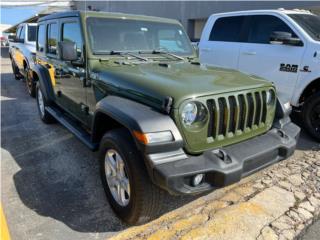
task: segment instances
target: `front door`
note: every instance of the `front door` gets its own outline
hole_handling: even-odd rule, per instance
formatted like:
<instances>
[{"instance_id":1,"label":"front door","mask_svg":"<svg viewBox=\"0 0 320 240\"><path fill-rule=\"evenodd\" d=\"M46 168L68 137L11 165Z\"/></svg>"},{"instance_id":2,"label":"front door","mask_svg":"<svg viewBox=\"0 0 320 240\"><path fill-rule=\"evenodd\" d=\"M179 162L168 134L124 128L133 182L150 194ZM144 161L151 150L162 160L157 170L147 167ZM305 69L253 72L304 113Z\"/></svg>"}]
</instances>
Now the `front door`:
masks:
<instances>
[{"instance_id":1,"label":"front door","mask_svg":"<svg viewBox=\"0 0 320 240\"><path fill-rule=\"evenodd\" d=\"M255 75L266 79L274 83L278 92L286 101L291 100L299 72L301 61L305 50L305 46L296 46L270 43L270 37L272 33L276 31L283 32L288 32L292 34L292 37L298 38L295 32L283 20L276 16L270 15L255 15L250 17L250 25L248 29L247 42L245 43L241 43L239 58L239 71Z\"/></svg>"},{"instance_id":2,"label":"front door","mask_svg":"<svg viewBox=\"0 0 320 240\"><path fill-rule=\"evenodd\" d=\"M199 56L202 63L214 66L224 67L228 68L237 69L238 65L239 48L239 44L241 41L241 35L240 35L243 23L244 16L237 16L233 17L221 17L216 20L210 33L208 32L207 41L200 41L199 52Z\"/></svg>"},{"instance_id":3,"label":"front door","mask_svg":"<svg viewBox=\"0 0 320 240\"><path fill-rule=\"evenodd\" d=\"M86 90L84 84L86 73L82 50L83 52L83 40L81 32L80 23L77 18L69 18L63 19L60 23L61 35L59 39L62 41L75 42L77 47L78 56L78 60L74 61L65 61L61 60L60 65L58 70L60 75L59 94L58 93L59 104L63 105L63 108L67 110L71 114L81 122L86 123L88 116L88 109L86 105Z\"/></svg>"}]
</instances>

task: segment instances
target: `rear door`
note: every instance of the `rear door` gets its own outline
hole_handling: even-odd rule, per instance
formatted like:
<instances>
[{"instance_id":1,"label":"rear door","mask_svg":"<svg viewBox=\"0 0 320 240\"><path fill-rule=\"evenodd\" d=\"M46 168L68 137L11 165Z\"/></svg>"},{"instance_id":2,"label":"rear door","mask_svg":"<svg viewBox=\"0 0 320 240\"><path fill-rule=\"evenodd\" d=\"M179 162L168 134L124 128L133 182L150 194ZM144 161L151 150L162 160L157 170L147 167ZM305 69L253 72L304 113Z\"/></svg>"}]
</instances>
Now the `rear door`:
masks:
<instances>
[{"instance_id":1,"label":"rear door","mask_svg":"<svg viewBox=\"0 0 320 240\"><path fill-rule=\"evenodd\" d=\"M221 17L216 20L213 24L211 32L207 33L206 40L201 40L199 48L199 54L201 62L210 65L223 67L237 69L238 65L238 62L240 43L242 40L241 31L244 21L244 16L235 16L229 17Z\"/></svg>"},{"instance_id":2,"label":"rear door","mask_svg":"<svg viewBox=\"0 0 320 240\"><path fill-rule=\"evenodd\" d=\"M19 69L22 70L23 70L24 66L23 64L24 58L22 50L23 46L24 48L25 36L26 29L25 25L22 25L20 30L19 33L19 37L18 35L19 42L15 43L15 57L16 63Z\"/></svg>"},{"instance_id":3,"label":"rear door","mask_svg":"<svg viewBox=\"0 0 320 240\"><path fill-rule=\"evenodd\" d=\"M36 46L37 50L37 63L45 67L48 71L50 76L51 84L53 88L55 95L58 95L59 91L60 73L56 71L59 63L57 54L58 26L58 22L52 21L48 23L41 23L38 25L37 36L37 42Z\"/></svg>"},{"instance_id":4,"label":"rear door","mask_svg":"<svg viewBox=\"0 0 320 240\"><path fill-rule=\"evenodd\" d=\"M277 16L264 14L265 15L258 15L248 16L250 24L247 30L247 43L241 43L239 59L239 70L246 73L256 75L275 83L278 92L280 92L285 98L285 100L291 100L292 96L299 72L301 60L305 50L305 46L299 46L272 44L270 42L270 35L275 31L288 32L292 34L292 37L299 38L302 40L290 26Z\"/></svg>"}]
</instances>

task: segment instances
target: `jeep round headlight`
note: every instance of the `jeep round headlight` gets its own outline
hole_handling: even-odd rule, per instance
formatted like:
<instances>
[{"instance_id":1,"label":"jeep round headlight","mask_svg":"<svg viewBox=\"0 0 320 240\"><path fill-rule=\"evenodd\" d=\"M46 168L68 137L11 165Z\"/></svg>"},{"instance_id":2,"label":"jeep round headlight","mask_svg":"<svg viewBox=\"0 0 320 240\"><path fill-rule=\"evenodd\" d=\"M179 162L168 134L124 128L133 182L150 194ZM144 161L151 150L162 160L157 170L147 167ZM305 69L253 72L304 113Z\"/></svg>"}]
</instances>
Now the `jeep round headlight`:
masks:
<instances>
[{"instance_id":1,"label":"jeep round headlight","mask_svg":"<svg viewBox=\"0 0 320 240\"><path fill-rule=\"evenodd\" d=\"M202 103L198 102L188 102L183 108L181 114L182 120L184 125L189 127L190 126L195 125L198 123L204 123L207 117L207 112L206 108Z\"/></svg>"},{"instance_id":2,"label":"jeep round headlight","mask_svg":"<svg viewBox=\"0 0 320 240\"><path fill-rule=\"evenodd\" d=\"M267 90L266 97L266 101L267 105L273 105L273 104L275 100L275 94L273 90L269 90L268 92Z\"/></svg>"},{"instance_id":3,"label":"jeep round headlight","mask_svg":"<svg viewBox=\"0 0 320 240\"><path fill-rule=\"evenodd\" d=\"M196 119L198 110L196 104L193 102L189 102L191 103L186 104L183 109L182 112L182 119L184 124L188 126L192 125Z\"/></svg>"}]
</instances>

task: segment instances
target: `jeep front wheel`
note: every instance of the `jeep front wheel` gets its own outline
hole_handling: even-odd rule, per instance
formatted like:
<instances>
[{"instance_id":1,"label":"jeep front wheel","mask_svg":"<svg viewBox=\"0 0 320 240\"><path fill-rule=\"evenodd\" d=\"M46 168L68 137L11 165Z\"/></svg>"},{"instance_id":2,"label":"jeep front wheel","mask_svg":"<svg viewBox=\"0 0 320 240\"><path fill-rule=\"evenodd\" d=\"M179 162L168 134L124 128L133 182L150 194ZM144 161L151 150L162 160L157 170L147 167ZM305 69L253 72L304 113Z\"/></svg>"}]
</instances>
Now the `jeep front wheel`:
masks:
<instances>
[{"instance_id":1,"label":"jeep front wheel","mask_svg":"<svg viewBox=\"0 0 320 240\"><path fill-rule=\"evenodd\" d=\"M150 220L156 217L160 214L164 192L152 183L149 178L144 162L133 141L130 134L124 129L116 129L105 134L101 141L100 148L100 155L101 177L102 183L108 200L115 213L125 222L132 224L140 224Z\"/></svg>"},{"instance_id":2,"label":"jeep front wheel","mask_svg":"<svg viewBox=\"0 0 320 240\"><path fill-rule=\"evenodd\" d=\"M303 119L306 129L310 134L312 136L317 140L320 141L320 92L313 94L310 98L308 98L303 107Z\"/></svg>"}]
</instances>

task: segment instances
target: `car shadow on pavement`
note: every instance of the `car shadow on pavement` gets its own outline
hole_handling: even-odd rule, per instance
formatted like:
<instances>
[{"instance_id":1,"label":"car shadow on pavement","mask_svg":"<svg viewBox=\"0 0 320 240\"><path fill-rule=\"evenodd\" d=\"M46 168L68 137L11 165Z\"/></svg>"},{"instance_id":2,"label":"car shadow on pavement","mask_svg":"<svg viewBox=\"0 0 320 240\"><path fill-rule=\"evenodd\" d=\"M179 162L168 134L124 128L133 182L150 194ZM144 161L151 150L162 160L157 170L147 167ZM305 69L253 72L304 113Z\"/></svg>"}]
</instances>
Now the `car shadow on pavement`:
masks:
<instances>
[{"instance_id":1,"label":"car shadow on pavement","mask_svg":"<svg viewBox=\"0 0 320 240\"><path fill-rule=\"evenodd\" d=\"M8 54L9 47L1 47L0 52L1 50L1 58L9 58L9 52Z\"/></svg>"},{"instance_id":2,"label":"car shadow on pavement","mask_svg":"<svg viewBox=\"0 0 320 240\"><path fill-rule=\"evenodd\" d=\"M13 173L13 181L18 195L25 206L42 216L52 218L63 223L75 231L82 232L111 232L123 230L128 227L119 220L112 211L107 201L100 181L97 154L92 152L71 134L59 124L45 125L39 118L36 105L36 101L28 96L24 84L14 80L12 73L1 74L2 90L1 88L2 101L1 122L2 148L8 151L12 157L12 165L14 160L20 169ZM163 213L176 209L197 198L193 196L181 197L167 196ZM44 220L47 218L28 218L28 221ZM38 226L42 224L39 222L33 222ZM16 219L17 223L19 219L18 213ZM1 166L3 167L10 168L10 166ZM12 177L11 175L2 177Z\"/></svg>"}]
</instances>

